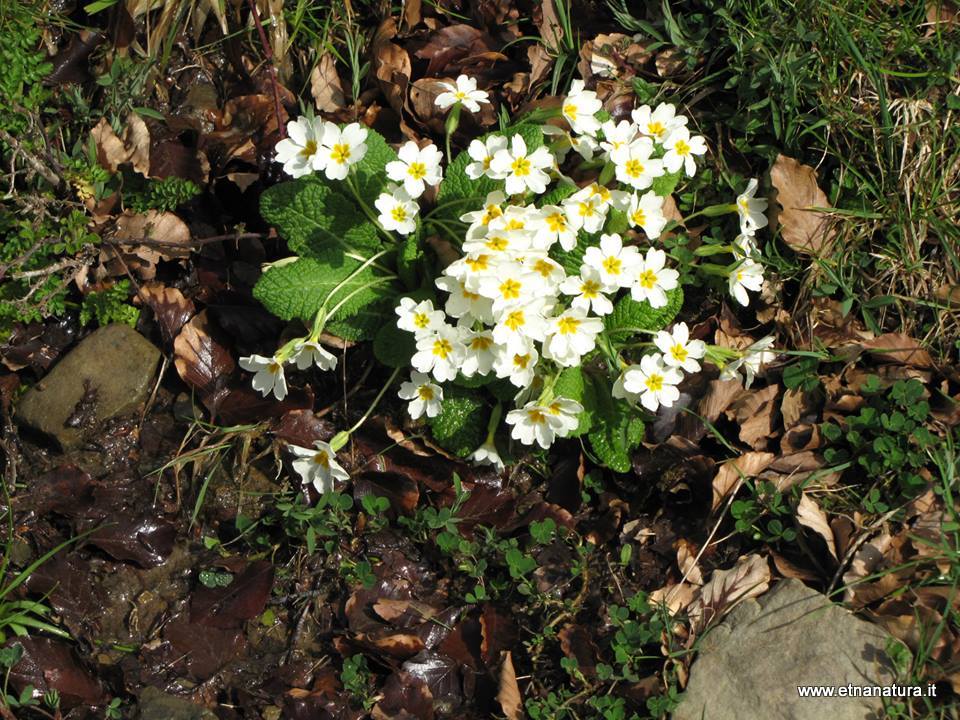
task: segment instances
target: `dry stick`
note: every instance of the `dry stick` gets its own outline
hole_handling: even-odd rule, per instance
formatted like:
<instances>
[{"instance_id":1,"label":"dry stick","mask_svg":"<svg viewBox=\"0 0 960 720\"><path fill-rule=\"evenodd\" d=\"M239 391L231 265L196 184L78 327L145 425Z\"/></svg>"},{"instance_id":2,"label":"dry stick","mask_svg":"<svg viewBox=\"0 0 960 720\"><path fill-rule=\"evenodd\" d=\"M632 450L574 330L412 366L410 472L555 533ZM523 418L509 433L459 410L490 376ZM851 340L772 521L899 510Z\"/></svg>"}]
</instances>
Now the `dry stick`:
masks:
<instances>
[{"instance_id":1,"label":"dry stick","mask_svg":"<svg viewBox=\"0 0 960 720\"><path fill-rule=\"evenodd\" d=\"M59 187L63 181L48 167L38 158L28 151L11 135L6 130L0 129L0 139L12 147L24 157L33 169L55 188Z\"/></svg>"},{"instance_id":2,"label":"dry stick","mask_svg":"<svg viewBox=\"0 0 960 720\"><path fill-rule=\"evenodd\" d=\"M286 132L281 120L281 107L278 87L277 72L272 47L268 39L260 20L258 11L256 7L256 0L248 0L248 4L250 8L255 25L259 34L265 57L269 64L271 82L274 99L274 106L278 128L279 137L282 139L286 137Z\"/></svg>"}]
</instances>

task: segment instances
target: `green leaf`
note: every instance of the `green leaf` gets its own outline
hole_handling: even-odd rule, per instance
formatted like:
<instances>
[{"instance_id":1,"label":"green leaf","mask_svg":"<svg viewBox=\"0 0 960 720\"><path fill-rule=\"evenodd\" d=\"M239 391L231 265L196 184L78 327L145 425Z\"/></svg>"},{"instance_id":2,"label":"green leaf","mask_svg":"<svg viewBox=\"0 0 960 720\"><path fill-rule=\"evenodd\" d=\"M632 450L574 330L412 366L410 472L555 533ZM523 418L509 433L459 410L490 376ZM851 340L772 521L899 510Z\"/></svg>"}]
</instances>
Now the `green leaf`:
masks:
<instances>
[{"instance_id":1,"label":"green leaf","mask_svg":"<svg viewBox=\"0 0 960 720\"><path fill-rule=\"evenodd\" d=\"M592 448L598 459L605 465L616 472L628 472L631 467L631 453L643 439L645 426L643 421L625 401L612 399L607 387L602 389L598 387L596 394L598 406L594 416L594 425L588 436Z\"/></svg>"},{"instance_id":2,"label":"green leaf","mask_svg":"<svg viewBox=\"0 0 960 720\"><path fill-rule=\"evenodd\" d=\"M373 343L373 352L378 361L391 368L402 368L409 367L411 359L416 350L416 343L414 335L397 327L396 322L387 319L376 333Z\"/></svg>"},{"instance_id":3,"label":"green leaf","mask_svg":"<svg viewBox=\"0 0 960 720\"><path fill-rule=\"evenodd\" d=\"M398 159L396 152L389 146L381 135L372 129L368 129L368 135L366 141L367 150L363 158L355 167L355 180L359 194L366 202L372 206L373 202L384 189L388 182L385 170L386 164Z\"/></svg>"},{"instance_id":4,"label":"green leaf","mask_svg":"<svg viewBox=\"0 0 960 720\"><path fill-rule=\"evenodd\" d=\"M370 265L347 280L363 264L358 260L344 255L337 250L329 249L315 257L302 258L269 268L260 279L254 289L254 296L272 313L285 320L300 318L306 324L311 323L318 310L325 305L328 311L342 303L325 327L329 332L349 340L363 340L372 338L377 329L385 322L391 310L389 303L397 296L397 287L392 277Z\"/></svg>"},{"instance_id":5,"label":"green leaf","mask_svg":"<svg viewBox=\"0 0 960 720\"><path fill-rule=\"evenodd\" d=\"M460 457L467 457L482 444L485 438L490 409L488 405L477 391L449 384L444 389L444 396L440 413L429 421L434 439L441 447Z\"/></svg>"},{"instance_id":6,"label":"green leaf","mask_svg":"<svg viewBox=\"0 0 960 720\"><path fill-rule=\"evenodd\" d=\"M561 265L569 276L579 276L583 259L587 247L597 242L595 235L591 235L580 229L577 235L577 244L569 251L565 250L557 243L552 246L549 251L549 256Z\"/></svg>"},{"instance_id":7,"label":"green leaf","mask_svg":"<svg viewBox=\"0 0 960 720\"><path fill-rule=\"evenodd\" d=\"M674 173L668 173L653 179L651 189L655 194L661 197L665 197L672 194L675 190L683 174L680 170Z\"/></svg>"},{"instance_id":8,"label":"green leaf","mask_svg":"<svg viewBox=\"0 0 960 720\"><path fill-rule=\"evenodd\" d=\"M548 205L559 206L561 202L579 190L580 188L573 184L568 182L561 182L547 191L540 199L541 201L539 205L541 207Z\"/></svg>"},{"instance_id":9,"label":"green leaf","mask_svg":"<svg viewBox=\"0 0 960 720\"><path fill-rule=\"evenodd\" d=\"M681 286L667 292L668 302L663 308L652 308L648 302L637 302L627 295L622 298L615 304L613 312L604 318L605 328L612 340L622 340L634 335L639 331L648 331L653 332L663 329L675 318L683 303L683 292Z\"/></svg>"},{"instance_id":10,"label":"green leaf","mask_svg":"<svg viewBox=\"0 0 960 720\"><path fill-rule=\"evenodd\" d=\"M584 410L580 417L580 422L577 428L571 432L570 437L577 437L589 431L594 423L594 413L597 407L597 392L593 378L580 367L570 367L561 372L554 386L554 396L567 398L578 402L583 406Z\"/></svg>"},{"instance_id":11,"label":"green leaf","mask_svg":"<svg viewBox=\"0 0 960 720\"><path fill-rule=\"evenodd\" d=\"M318 256L331 247L362 254L379 249L381 245L376 227L371 223L353 201L317 177L313 176L281 183L266 190L261 197L261 214L270 224L275 225L294 253L305 256Z\"/></svg>"},{"instance_id":12,"label":"green leaf","mask_svg":"<svg viewBox=\"0 0 960 720\"><path fill-rule=\"evenodd\" d=\"M418 224L417 230L400 241L397 254L397 268L400 279L407 288L412 290L420 286L421 280L420 264L424 254L421 244L421 225Z\"/></svg>"}]
</instances>

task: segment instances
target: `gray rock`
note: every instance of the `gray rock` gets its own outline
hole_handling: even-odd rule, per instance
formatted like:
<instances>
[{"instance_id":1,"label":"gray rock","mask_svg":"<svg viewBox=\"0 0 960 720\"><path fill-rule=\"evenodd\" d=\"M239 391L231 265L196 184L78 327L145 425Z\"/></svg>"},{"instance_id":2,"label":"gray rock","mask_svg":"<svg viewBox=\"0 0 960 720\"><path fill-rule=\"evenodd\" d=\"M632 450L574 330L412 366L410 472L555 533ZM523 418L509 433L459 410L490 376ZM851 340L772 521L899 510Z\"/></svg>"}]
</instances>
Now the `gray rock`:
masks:
<instances>
[{"instance_id":1,"label":"gray rock","mask_svg":"<svg viewBox=\"0 0 960 720\"><path fill-rule=\"evenodd\" d=\"M131 327L121 324L112 324L99 329L90 335L55 365L49 373L23 396L18 405L17 416L22 423L55 437L64 449L79 446L86 429L108 419L134 410L144 402L150 392L160 354L156 347ZM69 427L67 422L78 418L80 427Z\"/></svg>"},{"instance_id":2,"label":"gray rock","mask_svg":"<svg viewBox=\"0 0 960 720\"><path fill-rule=\"evenodd\" d=\"M698 657L692 665L687 690L672 720L743 720L747 718L774 718L786 720L864 720L884 717L883 698L799 698L799 685L888 685L894 682L894 673L885 652L888 635L878 627L861 620L796 580L783 580L763 596L743 602L722 623L702 639Z\"/></svg>"},{"instance_id":3,"label":"gray rock","mask_svg":"<svg viewBox=\"0 0 960 720\"><path fill-rule=\"evenodd\" d=\"M202 707L191 703L182 698L166 694L154 687L146 687L140 695L136 719L141 720L216 720L216 715Z\"/></svg>"}]
</instances>

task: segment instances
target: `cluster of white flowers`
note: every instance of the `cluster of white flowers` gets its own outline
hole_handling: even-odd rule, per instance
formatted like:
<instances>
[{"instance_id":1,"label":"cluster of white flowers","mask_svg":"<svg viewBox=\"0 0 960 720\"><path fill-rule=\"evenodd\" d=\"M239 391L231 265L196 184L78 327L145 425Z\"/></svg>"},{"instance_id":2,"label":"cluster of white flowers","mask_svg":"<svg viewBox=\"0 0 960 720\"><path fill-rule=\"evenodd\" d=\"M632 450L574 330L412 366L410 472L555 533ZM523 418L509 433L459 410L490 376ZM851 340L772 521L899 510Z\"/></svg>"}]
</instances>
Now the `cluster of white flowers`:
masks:
<instances>
[{"instance_id":1,"label":"cluster of white flowers","mask_svg":"<svg viewBox=\"0 0 960 720\"><path fill-rule=\"evenodd\" d=\"M506 379L515 386L514 407L504 415L514 440L544 448L577 429L584 408L574 400L556 395L553 385L562 369L578 366L599 344L609 360L622 366L612 395L653 412L676 403L684 373L697 373L703 358L721 367L725 378L743 371L749 384L760 365L769 359L772 339L765 338L742 353L714 353L681 322L653 337L654 352L640 356L638 365L625 362L603 334L604 322L618 298L628 296L653 308L664 307L681 277L658 242L667 223L663 198L654 190L656 179L668 173L697 174L697 158L707 153L705 139L690 132L687 119L668 103L634 109L629 120L613 121L602 116L600 98L576 80L559 111L569 127L543 126L548 145L531 148L520 133L494 134L468 144L467 178L501 180L504 189L489 193L480 209L459 216L466 225L459 258L446 267L434 284L445 293L440 308L431 300L402 299L396 309L398 327L414 335L413 373L398 391L413 419L436 417L442 410L444 383L477 376ZM367 131L354 123L341 128L312 118L302 118L288 125L289 137L277 144L277 159L294 178L321 171L330 179L346 179L351 166L364 157ZM417 229L420 201L428 187L441 184L443 154L435 145L406 142L384 172L391 182L374 202L382 230L407 236ZM747 291L759 291L763 282L762 266L756 260L755 232L766 225L766 200L756 199L757 181L753 179L734 205L740 218L740 234L731 246L737 262L730 269L729 290L739 303L748 304ZM281 398L286 394L283 364L334 369L337 359L319 345L317 332L287 344L272 357L254 356L240 359L242 368L255 372L254 388ZM615 179L617 188L595 181L574 189L553 205L542 198L553 181L573 183L558 170L570 150L606 169L601 177ZM323 490L344 473L333 458L337 448L320 443L313 449L295 448L302 477ZM436 98L438 107L477 111L488 95L463 75ZM569 253L580 244L580 233L600 234L598 243L583 248L579 271L572 275L555 259L557 248ZM643 232L643 241L602 232L612 209L620 212L629 226ZM491 430L485 443L473 454L474 461L502 465Z\"/></svg>"}]
</instances>

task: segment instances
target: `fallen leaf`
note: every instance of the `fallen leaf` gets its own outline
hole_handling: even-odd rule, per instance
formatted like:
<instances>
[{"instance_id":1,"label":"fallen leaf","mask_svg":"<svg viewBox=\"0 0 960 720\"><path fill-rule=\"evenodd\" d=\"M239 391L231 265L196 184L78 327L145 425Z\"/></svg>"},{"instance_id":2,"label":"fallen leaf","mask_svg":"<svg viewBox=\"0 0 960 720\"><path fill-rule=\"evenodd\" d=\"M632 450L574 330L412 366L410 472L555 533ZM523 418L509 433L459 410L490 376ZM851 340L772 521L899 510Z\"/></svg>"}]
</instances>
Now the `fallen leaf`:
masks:
<instances>
[{"instance_id":1,"label":"fallen leaf","mask_svg":"<svg viewBox=\"0 0 960 720\"><path fill-rule=\"evenodd\" d=\"M715 570L710 579L702 588L699 598L690 606L688 613L695 631L699 633L709 625L718 620L737 603L743 600L761 595L768 589L771 575L766 559L757 554L740 557L734 567L727 570Z\"/></svg>"},{"instance_id":2,"label":"fallen leaf","mask_svg":"<svg viewBox=\"0 0 960 720\"><path fill-rule=\"evenodd\" d=\"M135 254L150 262L155 262L159 259L168 260L189 257L191 249L189 245L191 236L188 226L174 213L151 210L141 214L125 213L117 218L115 230L111 240L123 246L132 246ZM142 243L149 240L149 244Z\"/></svg>"},{"instance_id":3,"label":"fallen leaf","mask_svg":"<svg viewBox=\"0 0 960 720\"><path fill-rule=\"evenodd\" d=\"M541 37L544 41L544 45L549 48L556 50L560 49L563 36L563 27L556 8L555 0L543 0L539 5L539 19L537 26Z\"/></svg>"},{"instance_id":4,"label":"fallen leaf","mask_svg":"<svg viewBox=\"0 0 960 720\"><path fill-rule=\"evenodd\" d=\"M738 484L742 478L750 478L756 476L772 463L775 457L773 453L765 452L747 452L737 458L729 460L722 464L713 481L713 499L712 510L716 511Z\"/></svg>"},{"instance_id":5,"label":"fallen leaf","mask_svg":"<svg viewBox=\"0 0 960 720\"><path fill-rule=\"evenodd\" d=\"M811 529L822 537L826 543L828 551L835 559L839 559L833 534L825 513L819 506L808 494L804 493L801 498L797 508L797 519L800 524Z\"/></svg>"},{"instance_id":6,"label":"fallen leaf","mask_svg":"<svg viewBox=\"0 0 960 720\"><path fill-rule=\"evenodd\" d=\"M330 52L326 52L321 56L319 61L312 71L310 76L311 92L317 110L322 112L331 113L341 109L346 106L346 99L336 67L335 60Z\"/></svg>"},{"instance_id":7,"label":"fallen leaf","mask_svg":"<svg viewBox=\"0 0 960 720\"><path fill-rule=\"evenodd\" d=\"M397 33L396 21L392 17L385 20L378 28L371 43L375 74L391 108L401 117L412 70L410 57L404 49L390 41Z\"/></svg>"},{"instance_id":8,"label":"fallen leaf","mask_svg":"<svg viewBox=\"0 0 960 720\"><path fill-rule=\"evenodd\" d=\"M179 333L184 324L190 320L196 312L195 304L183 295L179 289L165 286L157 282L150 282L141 286L138 298L151 308L160 327L164 342L171 342Z\"/></svg>"},{"instance_id":9,"label":"fallen leaf","mask_svg":"<svg viewBox=\"0 0 960 720\"><path fill-rule=\"evenodd\" d=\"M104 694L102 684L79 663L70 644L61 640L33 636L13 639L13 643L18 644L23 648L22 659L8 671L11 684L20 692L29 685L35 689L32 697L38 698L48 691L53 690L59 692L64 708L71 709L81 704L96 705L103 701Z\"/></svg>"},{"instance_id":10,"label":"fallen leaf","mask_svg":"<svg viewBox=\"0 0 960 720\"><path fill-rule=\"evenodd\" d=\"M779 393L779 386L775 384L758 390L745 391L733 405L727 414L735 417L740 426L739 439L755 450L759 450L767 447L767 439L773 436L775 422L778 417L776 399Z\"/></svg>"},{"instance_id":11,"label":"fallen leaf","mask_svg":"<svg viewBox=\"0 0 960 720\"><path fill-rule=\"evenodd\" d=\"M105 117L90 132L96 148L98 161L102 167L116 173L120 165L130 164L134 171L148 177L150 168L150 134L145 122L137 113L130 113L126 119L122 137L117 135Z\"/></svg>"},{"instance_id":12,"label":"fallen leaf","mask_svg":"<svg viewBox=\"0 0 960 720\"><path fill-rule=\"evenodd\" d=\"M869 351L871 355L877 356L879 360L922 368L930 368L933 364L931 356L925 349L921 347L918 341L905 334L899 333L886 333L874 339L861 342L861 347Z\"/></svg>"},{"instance_id":13,"label":"fallen leaf","mask_svg":"<svg viewBox=\"0 0 960 720\"><path fill-rule=\"evenodd\" d=\"M506 651L500 671L499 684L497 699L507 720L518 720L523 717L523 704L510 651Z\"/></svg>"},{"instance_id":14,"label":"fallen leaf","mask_svg":"<svg viewBox=\"0 0 960 720\"><path fill-rule=\"evenodd\" d=\"M181 331L174 341L174 363L180 377L185 382L208 397L224 387L235 367L235 363L231 354L217 338L205 310L192 319Z\"/></svg>"},{"instance_id":15,"label":"fallen leaf","mask_svg":"<svg viewBox=\"0 0 960 720\"><path fill-rule=\"evenodd\" d=\"M771 182L777 191L777 201L782 208L777 217L783 240L795 251L802 254L821 256L827 251L827 246L836 233L830 226L830 218L827 213L810 208L830 208L829 199L818 186L816 170L784 155L779 155L770 171Z\"/></svg>"},{"instance_id":16,"label":"fallen leaf","mask_svg":"<svg viewBox=\"0 0 960 720\"><path fill-rule=\"evenodd\" d=\"M243 623L259 616L264 610L273 585L274 567L269 561L261 560L251 563L225 587L209 588L201 585L194 591L190 606L190 623L220 629L233 629L242 627Z\"/></svg>"}]
</instances>

